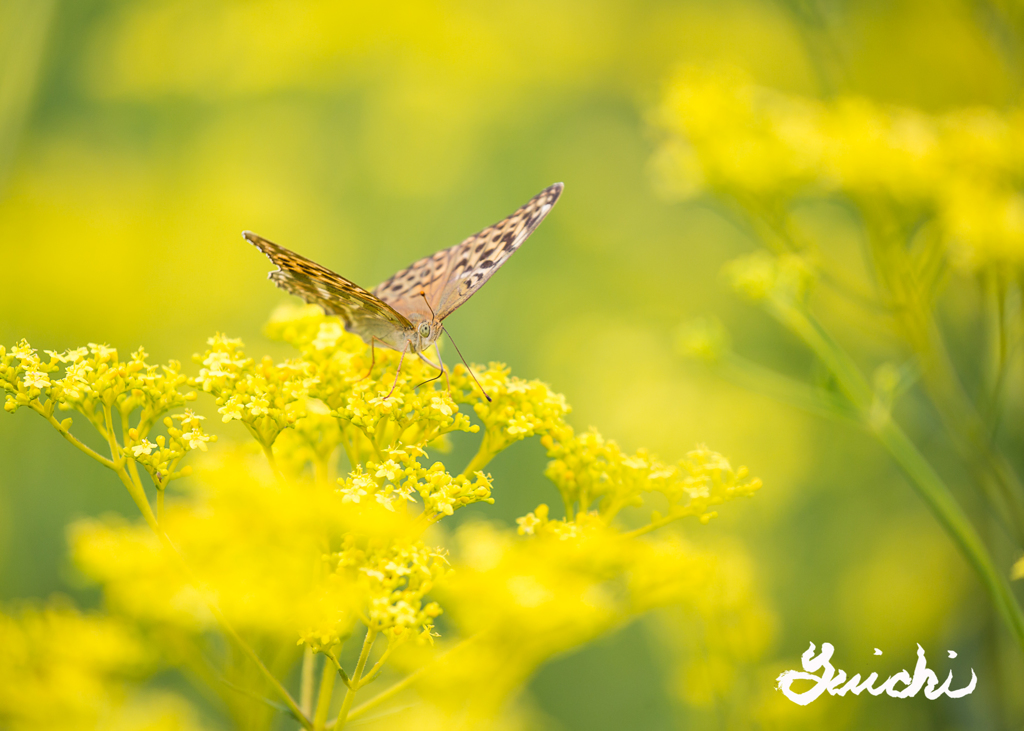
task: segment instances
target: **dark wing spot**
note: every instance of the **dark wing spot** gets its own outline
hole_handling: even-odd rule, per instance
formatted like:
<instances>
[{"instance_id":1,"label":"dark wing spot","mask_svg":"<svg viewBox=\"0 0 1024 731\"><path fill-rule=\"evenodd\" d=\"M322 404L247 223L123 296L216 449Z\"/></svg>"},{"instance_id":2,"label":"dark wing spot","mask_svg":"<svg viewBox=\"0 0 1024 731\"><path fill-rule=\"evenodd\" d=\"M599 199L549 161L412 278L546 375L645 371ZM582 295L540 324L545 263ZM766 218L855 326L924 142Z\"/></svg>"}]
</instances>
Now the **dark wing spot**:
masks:
<instances>
[{"instance_id":1,"label":"dark wing spot","mask_svg":"<svg viewBox=\"0 0 1024 731\"><path fill-rule=\"evenodd\" d=\"M479 264L479 267L485 269L490 268L494 266L494 263L490 260L485 260Z\"/></svg>"}]
</instances>

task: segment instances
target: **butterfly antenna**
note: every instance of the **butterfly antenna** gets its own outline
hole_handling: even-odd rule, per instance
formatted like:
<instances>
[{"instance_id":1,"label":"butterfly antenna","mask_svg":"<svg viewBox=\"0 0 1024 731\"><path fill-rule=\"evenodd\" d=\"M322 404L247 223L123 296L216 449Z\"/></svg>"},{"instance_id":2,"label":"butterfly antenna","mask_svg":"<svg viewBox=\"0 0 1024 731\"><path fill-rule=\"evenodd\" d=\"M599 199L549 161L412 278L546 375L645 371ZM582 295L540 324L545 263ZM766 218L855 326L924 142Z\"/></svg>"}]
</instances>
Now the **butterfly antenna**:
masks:
<instances>
[{"instance_id":1,"label":"butterfly antenna","mask_svg":"<svg viewBox=\"0 0 1024 731\"><path fill-rule=\"evenodd\" d=\"M429 303L429 301L426 296L425 291L421 290L419 294L423 298L428 309L431 312L432 318L436 319L436 316L432 308Z\"/></svg>"},{"instance_id":2,"label":"butterfly antenna","mask_svg":"<svg viewBox=\"0 0 1024 731\"><path fill-rule=\"evenodd\" d=\"M492 401L491 397L485 391L479 381L461 353L457 345L445 328L442 327L442 331L448 336L464 364L478 387L488 402Z\"/></svg>"}]
</instances>

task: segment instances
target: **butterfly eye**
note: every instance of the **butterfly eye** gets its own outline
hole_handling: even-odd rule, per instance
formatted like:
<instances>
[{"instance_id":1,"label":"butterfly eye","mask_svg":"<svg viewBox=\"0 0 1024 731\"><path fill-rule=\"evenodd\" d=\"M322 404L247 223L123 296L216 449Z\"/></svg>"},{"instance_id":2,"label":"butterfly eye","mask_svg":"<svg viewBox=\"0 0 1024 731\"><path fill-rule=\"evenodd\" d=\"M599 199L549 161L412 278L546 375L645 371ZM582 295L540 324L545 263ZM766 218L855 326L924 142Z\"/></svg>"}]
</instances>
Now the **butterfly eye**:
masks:
<instances>
[{"instance_id":1,"label":"butterfly eye","mask_svg":"<svg viewBox=\"0 0 1024 731\"><path fill-rule=\"evenodd\" d=\"M418 331L419 335L423 338L429 337L430 333L430 327L428 323L424 322L419 325Z\"/></svg>"}]
</instances>

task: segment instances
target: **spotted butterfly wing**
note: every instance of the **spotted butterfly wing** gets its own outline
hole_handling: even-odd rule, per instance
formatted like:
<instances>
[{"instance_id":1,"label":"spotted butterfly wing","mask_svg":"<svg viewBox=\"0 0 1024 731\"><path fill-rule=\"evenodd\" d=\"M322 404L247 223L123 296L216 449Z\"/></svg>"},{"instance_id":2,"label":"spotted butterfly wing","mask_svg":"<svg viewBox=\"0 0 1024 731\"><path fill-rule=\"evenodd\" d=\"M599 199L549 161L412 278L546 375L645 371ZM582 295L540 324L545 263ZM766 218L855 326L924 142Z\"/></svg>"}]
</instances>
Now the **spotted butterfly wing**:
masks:
<instances>
[{"instance_id":1,"label":"spotted butterfly wing","mask_svg":"<svg viewBox=\"0 0 1024 731\"><path fill-rule=\"evenodd\" d=\"M555 204L563 189L563 183L556 183L542 191L508 217L454 246L419 260L376 287L372 292L396 310L408 316L421 315L425 319L442 320L472 296L508 259L537 227Z\"/></svg>"},{"instance_id":2,"label":"spotted butterfly wing","mask_svg":"<svg viewBox=\"0 0 1024 731\"><path fill-rule=\"evenodd\" d=\"M397 331L414 327L408 319L376 296L343 277L320 265L249 231L244 231L243 237L262 251L279 269L268 276L277 286L309 303L319 305L329 314L336 314L344 321L346 329L359 335L368 342L374 337L387 343Z\"/></svg>"}]
</instances>

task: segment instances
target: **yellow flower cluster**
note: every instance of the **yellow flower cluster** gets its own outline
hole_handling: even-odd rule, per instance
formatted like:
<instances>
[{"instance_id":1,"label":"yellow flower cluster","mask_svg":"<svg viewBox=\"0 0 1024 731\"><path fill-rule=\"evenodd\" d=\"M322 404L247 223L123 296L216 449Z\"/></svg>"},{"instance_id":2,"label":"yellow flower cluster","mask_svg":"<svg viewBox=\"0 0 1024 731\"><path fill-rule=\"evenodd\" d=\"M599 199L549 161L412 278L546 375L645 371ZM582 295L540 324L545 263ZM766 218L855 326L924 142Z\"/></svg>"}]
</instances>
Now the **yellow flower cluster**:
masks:
<instances>
[{"instance_id":1,"label":"yellow flower cluster","mask_svg":"<svg viewBox=\"0 0 1024 731\"><path fill-rule=\"evenodd\" d=\"M71 534L72 553L81 571L103 584L109 602L126 614L149 623L156 622L192 632L214 628L217 624L209 608L212 603L239 631L280 638L300 638L318 648L333 647L351 634L357 621L397 636L408 629L423 632L440 610L422 600L445 566L442 553L424 548L413 520L367 500L355 505L342 491L326 490L311 484L284 484L253 464L252 459L235 456L205 470L209 479L194 487L191 501L170 502L161 523L190 570L186 572L148 528L115 520L78 522Z\"/></svg>"},{"instance_id":2,"label":"yellow flower cluster","mask_svg":"<svg viewBox=\"0 0 1024 731\"><path fill-rule=\"evenodd\" d=\"M125 462L142 465L149 473L155 485L162 490L171 480L189 472L176 469L182 458L192 450L207 450L207 444L216 438L204 433L201 423L203 418L188 410L162 420L168 434L155 436L155 444L149 437L163 415L196 399L196 392L183 390L191 385L190 379L181 373L181 364L175 360L163 366L147 364L147 353L140 347L126 362L119 359L116 349L96 344L63 352L45 351L48 359L44 362L33 347L23 340L8 351L0 345L0 381L6 393L5 410L13 413L21 407L28 407L45 417L67 438L85 451L90 451L70 434L72 418L58 422L54 416L55 410L79 412L94 426L111 448L110 461L119 466Z\"/></svg>"},{"instance_id":3,"label":"yellow flower cluster","mask_svg":"<svg viewBox=\"0 0 1024 731\"><path fill-rule=\"evenodd\" d=\"M410 630L417 632L426 640L431 641L432 620L441 614L440 606L435 602L425 603L424 597L448 571L448 563L443 549L428 549L421 541L398 546L394 541L362 541L350 534L345 539L342 549L331 557L338 573L354 573L353 582L361 586L368 597L365 623L372 629L400 639Z\"/></svg>"},{"instance_id":4,"label":"yellow flower cluster","mask_svg":"<svg viewBox=\"0 0 1024 731\"><path fill-rule=\"evenodd\" d=\"M173 364L160 370L146 364L141 350L123 364L112 349L96 346L60 356L76 370L55 381L58 359L44 365L26 343L0 355L9 400L47 414L56 407L82 410L111 439L111 460L80 447L117 472L147 517L148 526L115 519L81 521L73 527L70 540L77 567L103 586L108 606L130 620L156 629L165 655L202 673L204 637L220 628L252 659L254 647L305 647L302 697L309 697L316 654L325 657L316 718L304 717L308 728L324 728L336 671L347 687L336 724L345 724L355 692L379 676L387 658L409 669L437 660L435 621L445 609L455 636L476 638L452 677L442 661L423 683L447 682L447 700L468 705L468 714L492 715L539 664L561 650L579 645L653 607L694 603L715 574L711 559L676 542L651 541L643 535L687 515L707 522L720 502L754 493L761 483L704 447L675 464L662 463L644 449L629 455L592 429L578 436L564 421L570 407L544 383L515 378L503 364L456 368L444 379L427 365L407 358L396 381L397 352L371 349L315 307L283 310L268 325L268 334L294 346L299 354L282 362L249 358L240 341L217 335L200 356L194 385L213 397L222 420L243 422L267 458L233 452L206 455L202 479L187 482L188 495L164 506L161 488L155 517L133 466L142 463L162 488L185 452L208 449L201 417L189 409L163 418L167 436L148 437L157 417L196 398L180 389L193 383ZM540 436L551 460L546 472L563 498L565 517L553 518L544 504L519 520L519 532L477 523L461 528L451 565L439 522L467 504L495 501L485 465L502 450L530 436ZM454 431L480 433L479 451L459 475L427 457ZM641 507L650 494L663 509L630 533L617 523L624 507ZM363 636L363 649L351 674L341 668L342 648L355 633ZM300 721L306 714L284 689L279 695ZM229 682L249 682L230 666L223 671ZM283 649L279 675L296 656ZM348 460L344 477L334 478L343 456ZM460 409L471 404L478 425ZM112 414L124 417L119 431L113 428ZM138 408L142 416L132 424L127 417ZM79 384L74 396L62 385Z\"/></svg>"},{"instance_id":5,"label":"yellow flower cluster","mask_svg":"<svg viewBox=\"0 0 1024 731\"><path fill-rule=\"evenodd\" d=\"M345 480L340 481L344 500L357 503L365 498L374 500L393 512L397 503L405 507L407 502L415 503L414 492L422 498L424 507L422 515L430 523L453 514L456 509L475 502L493 503L490 478L481 471L475 471L473 481L464 475L452 476L439 461L425 469L416 458L427 455L420 447L411 446L404 449L390 448L386 450L384 462L368 461L365 467L358 465Z\"/></svg>"},{"instance_id":6,"label":"yellow flower cluster","mask_svg":"<svg viewBox=\"0 0 1024 731\"><path fill-rule=\"evenodd\" d=\"M745 204L754 199L769 210L798 195L842 193L857 202L868 215L877 216L882 210L896 222L931 218L952 252L962 262L1008 261L1021 264L1024 255L1024 109L1002 112L980 106L933 115L916 109L882 105L865 98L848 96L825 102L762 88L738 71L711 71L690 67L682 70L672 79L655 120L667 135L654 164L667 193L688 198L708 187L735 197Z\"/></svg>"},{"instance_id":7,"label":"yellow flower cluster","mask_svg":"<svg viewBox=\"0 0 1024 731\"><path fill-rule=\"evenodd\" d=\"M569 426L564 426L556 433L545 436L542 441L552 459L545 472L560 491L570 521L575 512L581 519L592 510L606 525L626 506L641 506L647 493L659 493L667 500L668 508L664 515L657 511L651 513L651 526L657 526L685 516L695 516L705 523L716 515L710 507L741 496L750 496L762 486L760 479L749 477L746 467L734 469L722 455L702 447L688 453L686 458L673 465L663 463L643 448L627 456L614 441L605 439L593 429L577 436ZM566 524L559 520L554 527L549 525L546 507L519 519L519 533L532 534L540 530L564 531Z\"/></svg>"},{"instance_id":8,"label":"yellow flower cluster","mask_svg":"<svg viewBox=\"0 0 1024 731\"><path fill-rule=\"evenodd\" d=\"M203 365L196 383L215 397L224 421L240 420L267 449L286 428L294 429L289 438L305 446L311 462L327 460L340 444L353 466L373 457L383 463L385 450L400 444L422 447L454 431L476 431L467 416L458 412L436 371L412 358L405 359L393 393L389 397L400 354L378 348L371 359L368 347L359 339L345 333L337 318L325 318L319 307L281 308L266 330L270 336L286 341L300 350L300 356L278 364L266 357L258 364L243 354L241 341L220 336L210 339L210 349L195 359Z\"/></svg>"},{"instance_id":9,"label":"yellow flower cluster","mask_svg":"<svg viewBox=\"0 0 1024 731\"><path fill-rule=\"evenodd\" d=\"M185 730L193 727L188 708L181 700L165 693L159 696L131 697L129 685L155 670L157 657L130 625L107 616L83 615L61 602L54 602L46 608L22 607L10 613L0 613L0 719L4 728L13 731L38 731L42 729L67 729L73 731L101 728L136 729L163 728ZM139 706L145 704L149 711L145 719L138 715Z\"/></svg>"},{"instance_id":10,"label":"yellow flower cluster","mask_svg":"<svg viewBox=\"0 0 1024 731\"><path fill-rule=\"evenodd\" d=\"M727 264L725 272L735 290L747 298L754 301L776 298L792 304L804 302L813 282L813 275L805 260L799 256L788 253L773 255L762 249L751 254L735 259Z\"/></svg>"},{"instance_id":11,"label":"yellow flower cluster","mask_svg":"<svg viewBox=\"0 0 1024 731\"><path fill-rule=\"evenodd\" d=\"M470 473L485 467L493 457L509 446L528 437L545 435L564 427L564 419L570 410L563 395L556 393L546 384L538 380L525 380L511 375L510 370L505 364L493 362L485 369L476 367L474 371L479 387L465 366L460 364L454 368L451 380L453 398L458 403L469 403L482 423L484 431L477 453L463 474ZM486 392L489 400L481 396L480 387Z\"/></svg>"},{"instance_id":12,"label":"yellow flower cluster","mask_svg":"<svg viewBox=\"0 0 1024 731\"><path fill-rule=\"evenodd\" d=\"M12 413L19 407L28 405L30 401L44 397L59 403L62 409L76 409L95 423L102 423L102 407L117 405L118 411L129 412L141 407L143 422L151 425L156 416L195 398L195 394L183 394L177 389L188 384L188 379L180 373L180 364L174 361L163 367L146 364L146 352L141 349L133 353L129 361L119 361L116 349L96 344L62 352L46 351L49 360L44 363L34 348L22 340L7 353L0 345L0 357L7 396L5 408ZM51 376L62 368L64 372L62 377Z\"/></svg>"},{"instance_id":13,"label":"yellow flower cluster","mask_svg":"<svg viewBox=\"0 0 1024 731\"><path fill-rule=\"evenodd\" d=\"M241 340L218 335L208 340L210 347L202 356L196 356L203 366L195 382L203 391L213 394L224 422L238 420L245 424L262 443L272 444L280 432L292 425L301 414L302 398L314 379L313 370L310 364L294 361L278 365L267 357L257 364L253 359L243 356Z\"/></svg>"},{"instance_id":14,"label":"yellow flower cluster","mask_svg":"<svg viewBox=\"0 0 1024 731\"><path fill-rule=\"evenodd\" d=\"M451 713L458 706L459 717L472 719L465 728L489 728L485 721L550 657L573 649L622 626L643 613L657 608L679 607L698 617L713 617L728 608L734 620L750 625L755 621L748 613L761 612L754 601L738 607L736 594L724 598L720 587L730 583L719 568L717 555L695 549L676 538L648 540L624 535L592 515L569 531L548 522L552 530L540 530L528 540L516 539L507 531L488 523L469 523L456 533L455 571L439 588L439 595L460 635L475 638L460 650L456 661L440 663L424 682L423 697ZM464 689L464 697L455 702L446 690L454 686Z\"/></svg>"}]
</instances>

